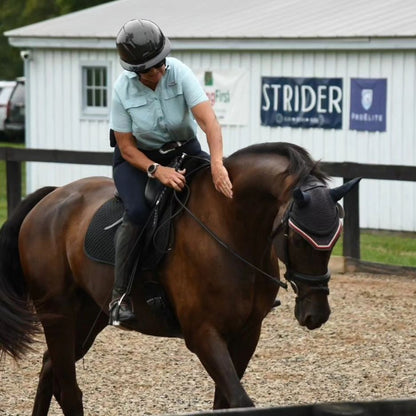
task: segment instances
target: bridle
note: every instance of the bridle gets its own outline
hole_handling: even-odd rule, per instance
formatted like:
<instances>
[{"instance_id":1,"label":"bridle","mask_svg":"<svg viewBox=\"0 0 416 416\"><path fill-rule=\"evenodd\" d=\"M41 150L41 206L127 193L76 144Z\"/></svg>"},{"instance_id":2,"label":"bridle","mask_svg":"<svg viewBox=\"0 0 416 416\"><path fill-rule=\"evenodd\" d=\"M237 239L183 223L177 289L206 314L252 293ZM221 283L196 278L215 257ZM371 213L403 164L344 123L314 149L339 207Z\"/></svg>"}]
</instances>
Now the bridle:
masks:
<instances>
[{"instance_id":1,"label":"bridle","mask_svg":"<svg viewBox=\"0 0 416 416\"><path fill-rule=\"evenodd\" d=\"M284 242L283 247L283 253L280 253L279 259L286 265L286 271L284 275L285 279L289 282L292 288L297 296L296 300L299 301L314 293L319 292L328 295L329 291L328 283L331 276L329 271L320 275L311 275L302 273L295 271L290 263L289 248L289 221L294 204L294 199L289 204L286 210L276 228L272 231L271 238L272 241L277 238L280 233L283 233ZM299 294L299 284L307 285L307 288L301 296Z\"/></svg>"}]
</instances>

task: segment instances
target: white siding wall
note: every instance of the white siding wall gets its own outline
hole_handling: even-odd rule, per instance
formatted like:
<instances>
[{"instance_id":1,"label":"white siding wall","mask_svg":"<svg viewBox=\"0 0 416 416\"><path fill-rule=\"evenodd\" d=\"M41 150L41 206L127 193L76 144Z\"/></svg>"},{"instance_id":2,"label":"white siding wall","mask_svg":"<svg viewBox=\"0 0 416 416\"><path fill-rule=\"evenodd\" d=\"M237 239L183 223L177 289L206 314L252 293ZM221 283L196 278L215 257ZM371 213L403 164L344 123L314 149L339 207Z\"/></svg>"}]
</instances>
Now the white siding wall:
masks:
<instances>
[{"instance_id":1,"label":"white siding wall","mask_svg":"<svg viewBox=\"0 0 416 416\"><path fill-rule=\"evenodd\" d=\"M250 72L250 83L247 87L250 98L250 118L247 126L224 126L223 131L226 155L248 144L267 141L291 141L308 149L314 158L326 161L347 161L371 163L415 165L416 161L416 51L334 52L204 52L177 52L172 54L181 59L193 69L211 69L244 68ZM108 119L85 120L81 116L81 62L92 61L111 62L111 75L114 80L120 70L115 52L97 51L83 52L37 51L30 66L31 76L30 94L31 102L31 126L29 143L31 147L106 151L108 147ZM343 77L343 130L276 128L260 126L260 98L261 76ZM371 228L416 231L416 184L404 182L378 181L363 180L360 185L361 227ZM383 133L360 132L349 130L350 79L355 77L372 78L387 78L387 131ZM81 177L95 175L111 175L110 168L72 166L31 164L28 177L31 190L52 182L59 185Z\"/></svg>"},{"instance_id":2,"label":"white siding wall","mask_svg":"<svg viewBox=\"0 0 416 416\"><path fill-rule=\"evenodd\" d=\"M35 148L70 150L106 151L110 150L108 138L108 118L99 116L87 118L82 113L82 101L81 92L82 76L81 65L87 63L110 64L110 80L115 77L116 65L114 52L94 51L36 50L30 63L30 72L28 88L28 112L30 116L30 128L27 143L28 147ZM111 167L67 164L39 163L29 163L27 169L28 192L45 185L61 185L83 177L100 175L111 176Z\"/></svg>"}]
</instances>

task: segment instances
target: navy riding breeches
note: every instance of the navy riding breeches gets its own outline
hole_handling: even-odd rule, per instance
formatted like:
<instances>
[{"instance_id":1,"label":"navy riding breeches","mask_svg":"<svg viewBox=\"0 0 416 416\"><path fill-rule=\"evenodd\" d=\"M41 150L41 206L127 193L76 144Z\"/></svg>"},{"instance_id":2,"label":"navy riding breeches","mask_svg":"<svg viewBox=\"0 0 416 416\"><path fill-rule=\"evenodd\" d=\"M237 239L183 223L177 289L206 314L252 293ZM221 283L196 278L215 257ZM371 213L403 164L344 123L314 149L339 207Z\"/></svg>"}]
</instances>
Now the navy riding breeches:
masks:
<instances>
[{"instance_id":1,"label":"navy riding breeches","mask_svg":"<svg viewBox=\"0 0 416 416\"><path fill-rule=\"evenodd\" d=\"M147 173L137 169L124 160L117 145L114 150L113 161L113 174L114 180L117 190L125 208L125 214L128 220L138 225L144 225L152 209L147 203L145 199L145 189L148 178ZM140 150L153 161L162 165L167 165L184 152L189 155L197 156L209 159L209 155L201 149L199 141L195 137L181 146L167 152L160 152L160 150L145 151Z\"/></svg>"}]
</instances>

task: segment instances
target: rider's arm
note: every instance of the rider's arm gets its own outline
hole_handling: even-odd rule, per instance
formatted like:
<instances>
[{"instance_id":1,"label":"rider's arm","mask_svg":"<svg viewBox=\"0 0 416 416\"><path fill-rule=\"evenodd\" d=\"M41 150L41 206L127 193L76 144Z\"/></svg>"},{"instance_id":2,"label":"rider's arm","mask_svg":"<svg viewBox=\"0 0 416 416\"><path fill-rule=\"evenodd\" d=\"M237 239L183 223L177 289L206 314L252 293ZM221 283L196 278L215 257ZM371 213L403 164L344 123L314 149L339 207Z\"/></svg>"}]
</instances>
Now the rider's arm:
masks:
<instances>
[{"instance_id":1,"label":"rider's arm","mask_svg":"<svg viewBox=\"0 0 416 416\"><path fill-rule=\"evenodd\" d=\"M153 163L146 155L137 148L136 141L132 133L131 132L127 133L119 132L115 131L115 138L123 159L136 168L146 172L148 167Z\"/></svg>"},{"instance_id":2,"label":"rider's arm","mask_svg":"<svg viewBox=\"0 0 416 416\"><path fill-rule=\"evenodd\" d=\"M227 171L223 164L223 145L221 127L216 117L210 101L204 101L191 108L192 112L198 124L206 135L210 151L211 159L211 170L215 187L219 191L223 193L226 197L232 198L232 185Z\"/></svg>"}]
</instances>

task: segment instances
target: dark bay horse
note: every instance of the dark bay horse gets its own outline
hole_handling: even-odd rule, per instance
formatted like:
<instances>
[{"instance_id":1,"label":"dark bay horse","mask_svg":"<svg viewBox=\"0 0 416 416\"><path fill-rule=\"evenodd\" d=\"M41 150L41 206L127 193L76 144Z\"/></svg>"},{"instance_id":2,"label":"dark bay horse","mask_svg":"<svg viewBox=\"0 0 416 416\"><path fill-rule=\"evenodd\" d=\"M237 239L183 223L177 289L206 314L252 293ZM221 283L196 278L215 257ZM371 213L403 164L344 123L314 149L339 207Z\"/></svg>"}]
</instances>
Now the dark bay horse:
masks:
<instances>
[{"instance_id":1,"label":"dark bay horse","mask_svg":"<svg viewBox=\"0 0 416 416\"><path fill-rule=\"evenodd\" d=\"M224 160L233 182L234 198L229 200L213 189L209 168L198 172L190 185L191 190L187 208L175 221L175 236L173 248L159 267L158 274L179 325L175 327L152 311L144 300L142 278L136 280L131 291L138 321L133 329L146 334L170 337L182 337L190 351L196 354L215 383L214 408L248 407L254 405L240 381L257 345L263 320L273 307L279 287L285 285L280 280L276 253L287 266L286 278L295 290L297 296L295 314L299 324L311 329L318 328L329 319L328 288L328 263L332 247L341 229L337 202L352 187L351 183L330 190L326 184L327 178L316 163L302 147L286 143L268 143L246 147ZM47 343L32 415L47 415L53 395L67 416L83 415L82 394L76 380L75 362L85 355L99 332L106 326L108 319L108 305L113 282L113 266L92 261L84 252L84 238L93 215L102 204L113 197L115 190L112 179L98 177L83 179L58 188L49 187L38 190L24 199L0 230L0 350L18 358L29 348L40 319Z\"/></svg>"}]
</instances>

